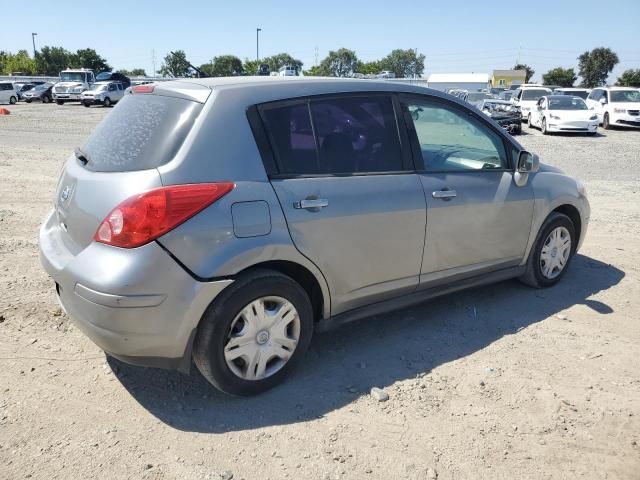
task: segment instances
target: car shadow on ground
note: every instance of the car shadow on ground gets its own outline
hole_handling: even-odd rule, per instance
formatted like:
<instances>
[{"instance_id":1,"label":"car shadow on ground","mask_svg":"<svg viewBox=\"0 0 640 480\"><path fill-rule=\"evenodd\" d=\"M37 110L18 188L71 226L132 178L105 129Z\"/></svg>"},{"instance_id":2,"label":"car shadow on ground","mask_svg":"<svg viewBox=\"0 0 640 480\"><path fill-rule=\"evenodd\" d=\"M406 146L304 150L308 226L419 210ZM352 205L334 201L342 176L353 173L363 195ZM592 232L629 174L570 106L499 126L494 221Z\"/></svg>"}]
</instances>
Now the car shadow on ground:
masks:
<instances>
[{"instance_id":1,"label":"car shadow on ground","mask_svg":"<svg viewBox=\"0 0 640 480\"><path fill-rule=\"evenodd\" d=\"M612 307L590 297L619 283L625 275L623 271L600 261L577 254L564 279L553 288L541 290L531 289L514 280L456 293L410 308L365 320L316 336L300 369L278 388L253 398L230 397L215 391L193 366L191 376L169 371L130 366L110 357L108 361L121 383L142 406L163 422L179 430L216 433L243 430L313 420L368 393L372 386L382 387L429 372L441 364L472 354L501 338L547 318L577 304L582 304L603 315L613 313Z\"/></svg>"}]
</instances>

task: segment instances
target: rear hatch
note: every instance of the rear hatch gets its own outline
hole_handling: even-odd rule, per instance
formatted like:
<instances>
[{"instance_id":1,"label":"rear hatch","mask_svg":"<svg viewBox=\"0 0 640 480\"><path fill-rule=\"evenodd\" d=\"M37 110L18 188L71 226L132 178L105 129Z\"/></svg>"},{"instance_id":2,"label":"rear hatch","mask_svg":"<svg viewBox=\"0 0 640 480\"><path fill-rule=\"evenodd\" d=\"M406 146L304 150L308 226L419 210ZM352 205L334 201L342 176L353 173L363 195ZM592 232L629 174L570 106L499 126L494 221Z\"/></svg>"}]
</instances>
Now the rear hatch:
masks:
<instances>
[{"instance_id":1,"label":"rear hatch","mask_svg":"<svg viewBox=\"0 0 640 480\"><path fill-rule=\"evenodd\" d=\"M180 149L211 90L207 87L190 83L168 82L160 88L152 85L140 86L141 93L127 94L97 127L87 140L67 161L58 184L54 204L63 242L72 254L76 254L90 244L99 225L108 213L122 201L133 195L162 185L158 167L170 161Z\"/></svg>"}]
</instances>

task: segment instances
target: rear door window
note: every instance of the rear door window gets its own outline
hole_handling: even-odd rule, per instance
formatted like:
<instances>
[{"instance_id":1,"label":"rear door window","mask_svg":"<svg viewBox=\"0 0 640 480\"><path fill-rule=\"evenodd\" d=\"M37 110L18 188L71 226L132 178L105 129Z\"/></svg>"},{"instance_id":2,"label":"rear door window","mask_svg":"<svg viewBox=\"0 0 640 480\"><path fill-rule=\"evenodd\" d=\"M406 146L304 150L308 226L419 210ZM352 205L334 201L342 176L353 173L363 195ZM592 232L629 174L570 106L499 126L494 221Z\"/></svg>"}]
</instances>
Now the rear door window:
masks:
<instances>
[{"instance_id":1,"label":"rear door window","mask_svg":"<svg viewBox=\"0 0 640 480\"><path fill-rule=\"evenodd\" d=\"M165 164L173 158L181 146L202 108L200 103L178 98L148 94L134 94L125 96L103 121L96 128L81 149L88 161L85 168L93 171L108 172L141 170L155 168Z\"/></svg>"},{"instance_id":2,"label":"rear door window","mask_svg":"<svg viewBox=\"0 0 640 480\"><path fill-rule=\"evenodd\" d=\"M277 161L280 173L309 175L320 174L342 174L399 171L403 170L399 136L391 98L387 96L346 96L340 97L316 99L280 106L266 106L261 110Z\"/></svg>"}]
</instances>

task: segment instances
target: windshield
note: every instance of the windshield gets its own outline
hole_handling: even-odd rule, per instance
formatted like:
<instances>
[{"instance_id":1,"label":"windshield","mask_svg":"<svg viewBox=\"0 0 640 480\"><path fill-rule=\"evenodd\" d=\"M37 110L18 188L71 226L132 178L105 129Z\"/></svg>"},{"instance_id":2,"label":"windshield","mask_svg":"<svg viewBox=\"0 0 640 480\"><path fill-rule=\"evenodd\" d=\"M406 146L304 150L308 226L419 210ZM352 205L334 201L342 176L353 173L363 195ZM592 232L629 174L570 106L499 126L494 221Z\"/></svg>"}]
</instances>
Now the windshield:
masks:
<instances>
[{"instance_id":1,"label":"windshield","mask_svg":"<svg viewBox=\"0 0 640 480\"><path fill-rule=\"evenodd\" d=\"M86 74L82 72L61 72L60 75L60 80L66 82L85 82L85 78Z\"/></svg>"},{"instance_id":2,"label":"windshield","mask_svg":"<svg viewBox=\"0 0 640 480\"><path fill-rule=\"evenodd\" d=\"M147 94L127 95L97 127L81 149L88 161L86 168L93 171L106 172L144 170L158 167L170 161L178 151L202 108L200 103L173 97Z\"/></svg>"},{"instance_id":3,"label":"windshield","mask_svg":"<svg viewBox=\"0 0 640 480\"><path fill-rule=\"evenodd\" d=\"M623 90L619 91L610 91L610 101L615 103L618 102L631 102L636 103L640 102L640 91L636 90Z\"/></svg>"},{"instance_id":4,"label":"windshield","mask_svg":"<svg viewBox=\"0 0 640 480\"><path fill-rule=\"evenodd\" d=\"M522 96L521 100L537 100L543 96L549 94L550 92L549 90L539 89L526 89L528 90L524 90Z\"/></svg>"},{"instance_id":5,"label":"windshield","mask_svg":"<svg viewBox=\"0 0 640 480\"><path fill-rule=\"evenodd\" d=\"M571 96L576 96L585 99L588 97L589 93L587 90L572 90L570 91L558 91L557 93L553 93L555 94Z\"/></svg>"},{"instance_id":6,"label":"windshield","mask_svg":"<svg viewBox=\"0 0 640 480\"><path fill-rule=\"evenodd\" d=\"M578 97L560 96L556 96L552 97L549 97L548 101L549 105L548 110L587 110L588 108L586 104L582 99Z\"/></svg>"},{"instance_id":7,"label":"windshield","mask_svg":"<svg viewBox=\"0 0 640 480\"><path fill-rule=\"evenodd\" d=\"M41 85L35 86L33 90L36 91L41 91L46 90L51 86L48 84L43 84Z\"/></svg>"}]
</instances>

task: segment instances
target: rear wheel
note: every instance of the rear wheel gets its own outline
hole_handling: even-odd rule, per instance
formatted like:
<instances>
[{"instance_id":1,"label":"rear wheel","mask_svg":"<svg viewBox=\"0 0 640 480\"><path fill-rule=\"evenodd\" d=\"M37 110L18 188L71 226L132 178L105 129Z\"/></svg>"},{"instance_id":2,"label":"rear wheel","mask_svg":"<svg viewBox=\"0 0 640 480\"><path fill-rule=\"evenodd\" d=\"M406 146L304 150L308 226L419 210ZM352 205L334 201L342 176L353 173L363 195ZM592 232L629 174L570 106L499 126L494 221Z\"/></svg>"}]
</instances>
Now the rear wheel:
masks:
<instances>
[{"instance_id":1,"label":"rear wheel","mask_svg":"<svg viewBox=\"0 0 640 480\"><path fill-rule=\"evenodd\" d=\"M605 130L609 130L612 128L610 124L609 114L607 113L605 113L603 118L603 122L602 125Z\"/></svg>"},{"instance_id":2,"label":"rear wheel","mask_svg":"<svg viewBox=\"0 0 640 480\"><path fill-rule=\"evenodd\" d=\"M310 300L304 289L289 277L271 270L257 270L243 275L223 291L209 307L203 317L197 331L193 351L194 362L204 377L217 388L229 394L247 396L261 393L279 384L302 359L310 343L313 331L313 315Z\"/></svg>"},{"instance_id":3,"label":"rear wheel","mask_svg":"<svg viewBox=\"0 0 640 480\"><path fill-rule=\"evenodd\" d=\"M46 95L45 94L42 98L42 102L45 103L50 103L52 100L50 96Z\"/></svg>"},{"instance_id":4,"label":"rear wheel","mask_svg":"<svg viewBox=\"0 0 640 480\"><path fill-rule=\"evenodd\" d=\"M11 96L9 100L9 102L12 106L13 105L17 103L17 98L15 96Z\"/></svg>"},{"instance_id":5,"label":"rear wheel","mask_svg":"<svg viewBox=\"0 0 640 480\"><path fill-rule=\"evenodd\" d=\"M520 279L523 283L536 288L545 288L556 284L565 273L574 255L576 246L576 235L574 223L566 215L554 212L547 219L542 226L530 253L525 274Z\"/></svg>"}]
</instances>

